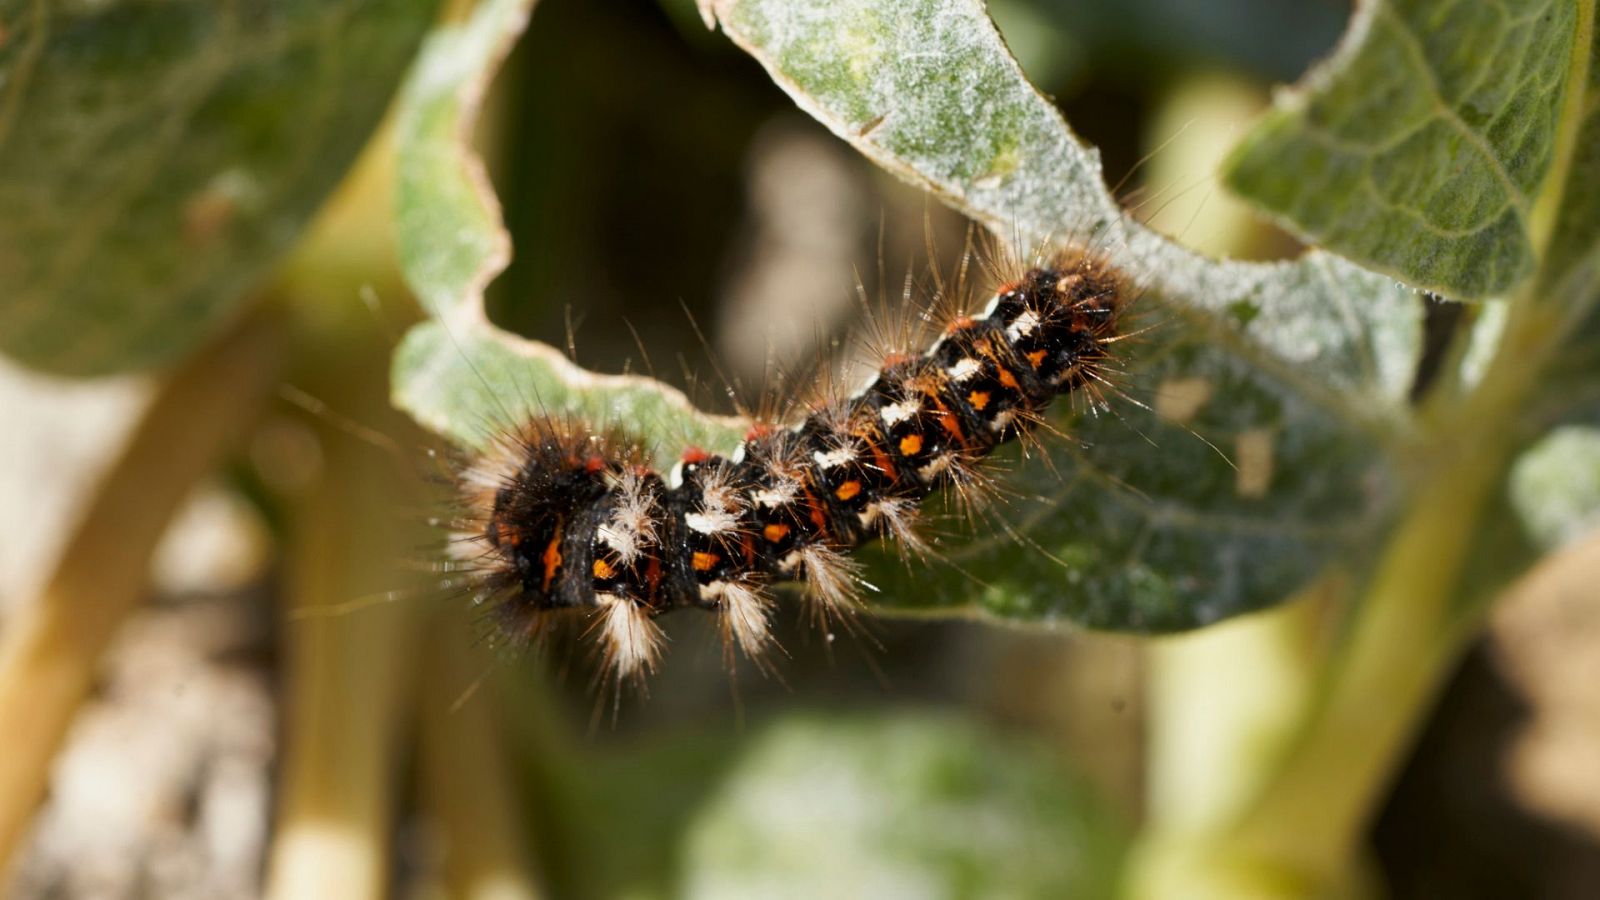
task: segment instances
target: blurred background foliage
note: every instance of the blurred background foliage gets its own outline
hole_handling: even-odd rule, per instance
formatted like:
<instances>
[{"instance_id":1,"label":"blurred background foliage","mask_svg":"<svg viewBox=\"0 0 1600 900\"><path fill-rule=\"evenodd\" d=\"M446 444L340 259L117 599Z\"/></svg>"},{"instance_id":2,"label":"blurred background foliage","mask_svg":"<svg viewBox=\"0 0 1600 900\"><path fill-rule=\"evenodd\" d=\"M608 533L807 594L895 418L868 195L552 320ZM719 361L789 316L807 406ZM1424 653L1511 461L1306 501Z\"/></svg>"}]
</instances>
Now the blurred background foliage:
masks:
<instances>
[{"instance_id":1,"label":"blurred background foliage","mask_svg":"<svg viewBox=\"0 0 1600 900\"><path fill-rule=\"evenodd\" d=\"M791 609L782 613L780 677L725 671L712 627L693 616L665 619L673 650L647 701L595 699L587 655L568 647L508 659L443 637L473 631L466 614L392 560L430 558L429 490L423 438L385 408L386 357L409 311L389 247L386 142L381 136L285 264L279 258L316 204L303 201L245 263L219 262L230 278L278 269L213 291L268 295L287 321L286 382L223 471L192 495L157 554L154 598L116 639L59 758L47 803L16 849L8 896L361 896L807 896L1106 897L1146 805L1144 643L1123 636L1015 631L963 621L872 621L865 635L822 638ZM491 318L509 330L574 350L585 368L647 370L718 412L732 409L717 366L750 398L767 383L769 354L794 367L859 326L858 282L868 297L896 296L905 273L960 254L967 228L960 218L868 163L795 107L754 61L705 27L689 0L543 0L491 91L478 133L516 254L488 293ZM1103 157L1106 171L1159 227L1202 249L1264 259L1293 255L1299 246L1218 192L1210 172L1269 96L1335 45L1350 9L1335 0L996 0L990 10L1028 74ZM1509 606L1457 672L1371 834L1370 861L1395 896L1586 896L1600 886L1600 784L1591 770L1596 696L1548 658L1600 658L1596 615ZM96 389L28 375L6 366L4 484L3 596L29 596L150 389L135 378ZM28 9L0 2L0 64L29 51ZM320 843L319 823L359 835L357 850ZM342 169L354 142L316 143ZM203 229L213 207L188 205L188 221ZM6 604L2 630L23 616L20 601Z\"/></svg>"}]
</instances>

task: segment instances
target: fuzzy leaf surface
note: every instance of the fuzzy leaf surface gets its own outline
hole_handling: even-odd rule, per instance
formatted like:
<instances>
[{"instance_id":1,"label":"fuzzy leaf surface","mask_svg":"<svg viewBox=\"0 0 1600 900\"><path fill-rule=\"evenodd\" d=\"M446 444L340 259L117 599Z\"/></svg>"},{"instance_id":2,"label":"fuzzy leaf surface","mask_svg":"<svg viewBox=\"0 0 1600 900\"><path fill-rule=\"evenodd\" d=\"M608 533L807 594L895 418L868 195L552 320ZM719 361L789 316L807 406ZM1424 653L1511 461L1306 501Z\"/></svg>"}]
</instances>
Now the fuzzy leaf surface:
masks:
<instances>
[{"instance_id":1,"label":"fuzzy leaf surface","mask_svg":"<svg viewBox=\"0 0 1600 900\"><path fill-rule=\"evenodd\" d=\"M1098 627L1154 631L1189 628L1272 603L1380 532L1398 485L1389 455L1409 427L1405 399L1416 360L1419 307L1409 290L1325 253L1278 265L1218 262L1194 254L1124 217L1102 181L1098 155L1074 136L1055 108L1028 83L977 3L966 0L848 0L832 3L726 0L711 5L724 31L756 57L801 106L866 155L1021 245L1071 241L1101 248L1145 289L1131 327L1144 333L1125 351L1127 398L1110 398L1112 414L1055 418L1067 438L1043 437L1043 459L1021 460L1004 479L1012 498L970 527L953 524L939 540L939 563L904 565L887 549L870 575L883 609L977 612L1010 620L1067 620Z\"/></svg>"},{"instance_id":2,"label":"fuzzy leaf surface","mask_svg":"<svg viewBox=\"0 0 1600 900\"><path fill-rule=\"evenodd\" d=\"M1498 500L1508 513L1507 524L1516 533L1483 538L1477 558L1517 551L1503 570L1520 571L1541 552L1555 549L1600 524L1600 456L1596 455L1595 435L1600 435L1600 35L1594 28L1594 4L1581 2L1579 33L1587 49L1582 79L1575 81L1567 100L1561 129L1569 152L1559 155L1548 189L1555 213L1537 277L1525 300L1552 310L1557 347L1551 359L1527 361L1542 366L1539 387L1511 425L1525 446Z\"/></svg>"},{"instance_id":3,"label":"fuzzy leaf surface","mask_svg":"<svg viewBox=\"0 0 1600 900\"><path fill-rule=\"evenodd\" d=\"M159 3L114 0L91 4L0 2L0 286L0 350L30 365L62 374L91 375L146 368L170 362L192 349L255 286L289 246L342 175L377 123L434 15L437 0L342 0L313 4L220 4L199 0Z\"/></svg>"},{"instance_id":4,"label":"fuzzy leaf surface","mask_svg":"<svg viewBox=\"0 0 1600 900\"><path fill-rule=\"evenodd\" d=\"M1042 452L1001 474L1013 499L983 528L942 522L937 565L907 567L887 552L868 575L883 611L987 614L1014 621L1059 620L1138 631L1190 628L1278 601L1332 563L1364 547L1387 519L1398 484L1388 452L1403 441L1408 422L1405 400L1416 361L1420 306L1409 290L1327 254L1279 264L1221 263L1205 259L1126 219L1102 182L1097 154L1077 140L1053 106L1028 83L976 0L851 0L829 3L745 0L717 3L708 11L806 110L875 161L1025 247L1049 241L1093 244L1135 277L1144 295L1129 327L1142 333L1127 345L1126 398L1112 398L1113 415L1074 416L1065 402ZM556 351L500 333L482 317L481 289L506 263L507 241L479 164L461 142L485 80L521 21L504 11L526 7L503 0L485 5L471 24L436 39L403 100L398 214L404 271L437 318L410 333L394 362L396 401L423 424L465 446L480 446L488 428L536 409L624 425L664 455L691 441L724 452L737 444L739 424L698 414L676 393L644 379L593 376L570 367Z\"/></svg>"},{"instance_id":5,"label":"fuzzy leaf surface","mask_svg":"<svg viewBox=\"0 0 1600 900\"><path fill-rule=\"evenodd\" d=\"M1434 0L1372 0L1360 4L1339 50L1299 86L1280 95L1273 111L1240 143L1226 169L1231 188L1266 208L1306 239L1420 286L1463 300L1503 294L1533 272L1537 260L1536 203L1562 138L1563 110L1574 74L1582 74L1587 46L1580 38L1587 5L1563 0L1491 0L1441 3Z\"/></svg>"}]
</instances>

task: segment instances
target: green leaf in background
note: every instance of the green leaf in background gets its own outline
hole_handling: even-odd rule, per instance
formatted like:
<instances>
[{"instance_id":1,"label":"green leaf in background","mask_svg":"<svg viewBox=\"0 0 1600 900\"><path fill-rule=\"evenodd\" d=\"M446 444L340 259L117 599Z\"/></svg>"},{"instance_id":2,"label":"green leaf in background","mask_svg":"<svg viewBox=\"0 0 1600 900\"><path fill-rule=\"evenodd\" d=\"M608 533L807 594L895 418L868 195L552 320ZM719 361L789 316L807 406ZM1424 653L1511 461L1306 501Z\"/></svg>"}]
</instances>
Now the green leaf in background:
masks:
<instances>
[{"instance_id":1,"label":"green leaf in background","mask_svg":"<svg viewBox=\"0 0 1600 900\"><path fill-rule=\"evenodd\" d=\"M790 712L736 736L689 728L612 750L530 747L525 766L538 772L533 790L539 808L541 865L553 896L647 898L897 896L1109 898L1126 847L1129 824L1050 748L994 736L991 729L952 717L921 713L842 715L835 713Z\"/></svg>"},{"instance_id":2,"label":"green leaf in background","mask_svg":"<svg viewBox=\"0 0 1600 900\"><path fill-rule=\"evenodd\" d=\"M35 367L71 375L101 374L165 364L187 352L263 278L342 176L382 114L436 11L436 0L343 0L312 4L220 4L198 0L159 3L117 0L95 4L0 3L0 350Z\"/></svg>"},{"instance_id":3,"label":"green leaf in background","mask_svg":"<svg viewBox=\"0 0 1600 900\"><path fill-rule=\"evenodd\" d=\"M1255 264L1209 261L1125 218L1102 182L1097 154L1077 141L1052 104L1028 84L978 3L968 0L851 0L826 4L725 0L710 5L725 32L755 56L800 105L870 158L1023 245L1062 238L1101 247L1149 291L1134 328L1149 328L1127 355L1131 399L1112 398L1113 414L1060 422L1071 437L1046 441L1051 463L1031 460L1006 484L1020 497L994 516L1001 521L943 538L940 556L951 562L942 575L914 574L889 552L871 574L880 607L912 611L963 608L1009 619L1063 619L1104 627L1144 630L1187 629L1281 600L1324 567L1375 537L1402 487L1390 461L1409 430L1406 401L1419 341L1419 306L1409 290L1323 253L1289 263Z\"/></svg>"},{"instance_id":4,"label":"green leaf in background","mask_svg":"<svg viewBox=\"0 0 1600 900\"><path fill-rule=\"evenodd\" d=\"M1295 89L1281 94L1276 107L1236 149L1225 174L1230 187L1274 213L1308 240L1421 286L1464 300L1504 294L1533 271L1538 248L1537 199L1563 139L1562 116L1572 76L1585 72L1587 44L1574 44L1582 23L1592 18L1591 4L1557 0L1492 0L1446 4L1424 0L1374 0L1360 4L1339 52Z\"/></svg>"},{"instance_id":5,"label":"green leaf in background","mask_svg":"<svg viewBox=\"0 0 1600 900\"><path fill-rule=\"evenodd\" d=\"M752 740L686 826L678 895L697 898L796 897L1049 897L1110 898L1124 845L1123 830L1082 784L1066 775L1055 756L984 736L975 726L952 720L905 716L864 721L798 717L780 721Z\"/></svg>"},{"instance_id":6,"label":"green leaf in background","mask_svg":"<svg viewBox=\"0 0 1600 900\"><path fill-rule=\"evenodd\" d=\"M1540 547L1547 550L1557 548L1600 526L1600 429L1565 425L1550 433L1521 456L1513 469L1510 482L1510 494L1516 510Z\"/></svg>"},{"instance_id":7,"label":"green leaf in background","mask_svg":"<svg viewBox=\"0 0 1600 900\"><path fill-rule=\"evenodd\" d=\"M512 248L480 159L466 144L485 89L527 21L534 0L484 0L467 22L438 30L431 38L400 100L396 196L396 236L402 269L410 286L434 318L411 329L396 352L392 369L393 401L424 426L467 447L482 449L488 437L534 414L564 416L595 426L624 425L658 454L671 454L691 444L727 451L737 444L743 424L698 413L681 393L649 379L629 376L600 376L580 370L555 349L504 332L486 320L482 290L508 263Z\"/></svg>"}]
</instances>

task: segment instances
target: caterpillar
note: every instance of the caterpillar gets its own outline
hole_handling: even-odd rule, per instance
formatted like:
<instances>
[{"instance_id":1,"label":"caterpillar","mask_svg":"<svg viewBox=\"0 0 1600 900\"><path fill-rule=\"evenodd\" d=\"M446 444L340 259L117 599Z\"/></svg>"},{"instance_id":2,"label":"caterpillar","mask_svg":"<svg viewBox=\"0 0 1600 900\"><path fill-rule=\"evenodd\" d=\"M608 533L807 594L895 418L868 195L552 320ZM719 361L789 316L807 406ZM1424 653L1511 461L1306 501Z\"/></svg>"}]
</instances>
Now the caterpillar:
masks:
<instances>
[{"instance_id":1,"label":"caterpillar","mask_svg":"<svg viewBox=\"0 0 1600 900\"><path fill-rule=\"evenodd\" d=\"M689 447L666 477L648 467L643 453L620 434L549 416L534 416L498 437L487 451L463 461L457 476L462 515L454 522L453 556L476 602L493 606L513 633L532 636L557 617L587 618L608 670L619 680L639 680L656 669L664 645L657 617L690 606L716 614L728 656L735 648L759 662L770 648L776 584L796 581L822 617L847 616L860 607L863 580L852 550L883 537L914 554L927 550L918 522L921 502L940 489L969 486L982 478L980 464L995 448L1032 432L1053 400L1076 392L1100 397L1100 386L1111 384L1113 352L1132 293L1128 279L1097 253L1073 248L997 287L981 313L955 315L925 352L889 355L864 389L820 406L788 426L757 422L729 457Z\"/></svg>"}]
</instances>

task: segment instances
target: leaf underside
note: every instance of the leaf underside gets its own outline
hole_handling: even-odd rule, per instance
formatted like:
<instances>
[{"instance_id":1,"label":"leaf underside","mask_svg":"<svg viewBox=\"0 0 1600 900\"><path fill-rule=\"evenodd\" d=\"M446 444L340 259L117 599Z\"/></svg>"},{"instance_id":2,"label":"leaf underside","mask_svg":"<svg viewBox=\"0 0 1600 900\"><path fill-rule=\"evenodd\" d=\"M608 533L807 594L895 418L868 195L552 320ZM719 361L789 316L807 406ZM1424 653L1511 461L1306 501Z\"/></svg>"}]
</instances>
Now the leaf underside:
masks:
<instances>
[{"instance_id":1,"label":"leaf underside","mask_svg":"<svg viewBox=\"0 0 1600 900\"><path fill-rule=\"evenodd\" d=\"M1218 262L1199 257L1125 218L1101 180L1099 162L1024 77L975 0L856 0L823 4L751 0L715 5L722 29L760 61L801 106L872 159L1026 248L1052 243L1092 244L1133 275L1141 288L1122 397L1111 397L1112 414L1084 415L1065 404L1034 458L997 462L1008 500L980 516L978 528L952 517L935 517L939 564L905 566L892 550L880 549L867 577L882 611L979 612L1006 619L1071 621L1105 628L1160 630L1190 628L1279 601L1326 566L1366 545L1390 513L1397 488L1388 453L1398 438L1418 345L1420 307L1411 291L1324 253L1277 265ZM537 407L627 429L664 456L690 442L725 451L737 442L738 424L697 414L675 392L642 378L592 380L549 350L497 331L482 316L481 287L505 265L507 240L477 160L462 144L478 96L527 7L502 0L485 5L471 23L436 41L402 103L398 220L403 265L413 286L439 317L410 335L394 364L395 401L428 427L467 447L481 446L486 430Z\"/></svg>"},{"instance_id":2,"label":"leaf underside","mask_svg":"<svg viewBox=\"0 0 1600 900\"><path fill-rule=\"evenodd\" d=\"M0 22L0 350L30 365L62 374L91 375L146 368L170 362L191 350L268 272L333 188L377 123L434 15L436 0L228 5L196 0L156 3L119 0L90 4L8 4Z\"/></svg>"}]
</instances>

